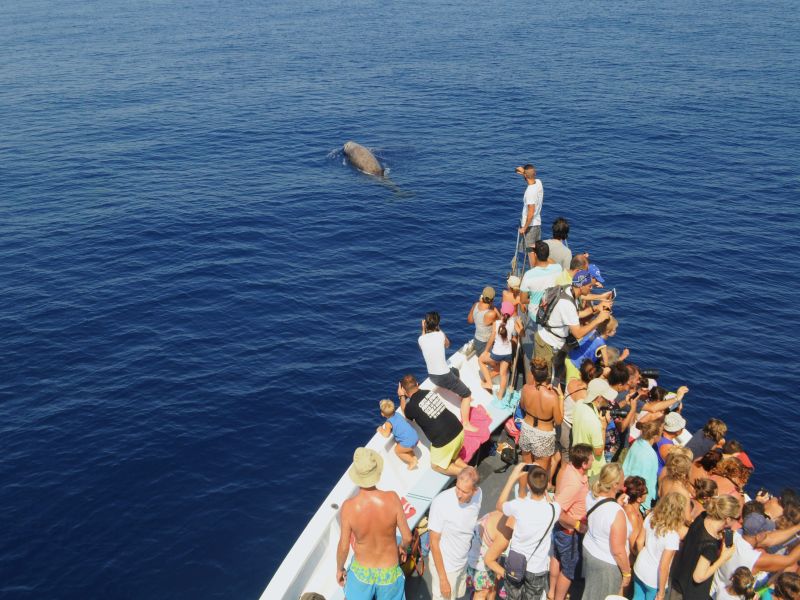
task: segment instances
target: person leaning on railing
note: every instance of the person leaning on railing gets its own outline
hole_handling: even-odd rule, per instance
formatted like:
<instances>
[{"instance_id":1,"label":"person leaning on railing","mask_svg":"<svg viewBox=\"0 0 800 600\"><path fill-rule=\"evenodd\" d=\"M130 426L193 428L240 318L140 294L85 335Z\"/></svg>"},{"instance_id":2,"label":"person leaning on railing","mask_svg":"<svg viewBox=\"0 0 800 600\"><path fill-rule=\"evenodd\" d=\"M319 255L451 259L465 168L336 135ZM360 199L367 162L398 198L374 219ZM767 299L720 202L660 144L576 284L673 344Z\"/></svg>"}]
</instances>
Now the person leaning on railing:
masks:
<instances>
[{"instance_id":1,"label":"person leaning on railing","mask_svg":"<svg viewBox=\"0 0 800 600\"><path fill-rule=\"evenodd\" d=\"M534 356L545 360L550 366L556 382L565 379L563 371L565 354L561 352L570 334L578 341L592 331L600 324L611 317L611 301L604 301L596 305L591 305L578 312L577 303L581 296L590 292L592 285L591 276L588 271L581 270L574 274L572 284L557 301L545 323L537 323L538 327L534 339ZM584 325L580 325L580 318L596 315ZM554 360L558 354L560 360Z\"/></svg>"}]
</instances>

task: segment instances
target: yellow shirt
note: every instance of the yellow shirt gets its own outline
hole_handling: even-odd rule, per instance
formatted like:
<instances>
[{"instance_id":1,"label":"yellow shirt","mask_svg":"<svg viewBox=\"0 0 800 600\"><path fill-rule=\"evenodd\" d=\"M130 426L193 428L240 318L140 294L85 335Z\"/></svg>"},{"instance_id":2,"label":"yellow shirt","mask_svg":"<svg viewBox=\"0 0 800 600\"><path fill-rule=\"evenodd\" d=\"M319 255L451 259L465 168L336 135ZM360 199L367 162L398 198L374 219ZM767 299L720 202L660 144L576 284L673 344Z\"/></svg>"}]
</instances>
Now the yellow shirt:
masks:
<instances>
[{"instance_id":1,"label":"yellow shirt","mask_svg":"<svg viewBox=\"0 0 800 600\"><path fill-rule=\"evenodd\" d=\"M602 451L599 458L595 455L594 460L590 469L586 474L590 477L596 475L606 463L604 450L605 448L605 432L602 421L597 411L591 402L580 402L574 407L572 431L573 445L581 443L590 445L594 449L600 447Z\"/></svg>"}]
</instances>

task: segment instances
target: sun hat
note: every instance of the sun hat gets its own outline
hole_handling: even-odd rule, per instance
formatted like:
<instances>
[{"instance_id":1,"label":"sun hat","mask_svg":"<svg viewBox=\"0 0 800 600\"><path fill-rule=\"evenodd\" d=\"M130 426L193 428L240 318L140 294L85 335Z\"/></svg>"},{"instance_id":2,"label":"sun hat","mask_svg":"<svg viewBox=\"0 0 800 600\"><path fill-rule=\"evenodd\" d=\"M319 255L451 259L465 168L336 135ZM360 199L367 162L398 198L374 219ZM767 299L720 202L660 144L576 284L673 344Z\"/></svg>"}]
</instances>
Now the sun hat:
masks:
<instances>
[{"instance_id":1,"label":"sun hat","mask_svg":"<svg viewBox=\"0 0 800 600\"><path fill-rule=\"evenodd\" d=\"M501 313L508 315L513 315L515 311L515 307L513 303L509 301L503 301L501 305Z\"/></svg>"},{"instance_id":2,"label":"sun hat","mask_svg":"<svg viewBox=\"0 0 800 600\"><path fill-rule=\"evenodd\" d=\"M686 424L685 420L679 413L675 412L671 412L666 415L664 422L664 431L671 433L676 433L680 431L685 428Z\"/></svg>"},{"instance_id":3,"label":"sun hat","mask_svg":"<svg viewBox=\"0 0 800 600\"><path fill-rule=\"evenodd\" d=\"M507 283L509 288L512 289L519 289L519 288L521 284L521 279L518 277L513 275L508 277Z\"/></svg>"},{"instance_id":4,"label":"sun hat","mask_svg":"<svg viewBox=\"0 0 800 600\"><path fill-rule=\"evenodd\" d=\"M600 269L594 264L589 264L588 269L590 275L600 283L603 284L605 283L604 279L601 274Z\"/></svg>"},{"instance_id":5,"label":"sun hat","mask_svg":"<svg viewBox=\"0 0 800 600\"><path fill-rule=\"evenodd\" d=\"M483 289L482 296L482 298L490 301L494 299L495 297L495 291L493 287L489 286L488 286Z\"/></svg>"},{"instance_id":6,"label":"sun hat","mask_svg":"<svg viewBox=\"0 0 800 600\"><path fill-rule=\"evenodd\" d=\"M619 394L611 387L605 379L599 378L595 378L589 382L587 389L587 402L592 401L599 396L601 396L609 401L615 400Z\"/></svg>"},{"instance_id":7,"label":"sun hat","mask_svg":"<svg viewBox=\"0 0 800 600\"><path fill-rule=\"evenodd\" d=\"M572 282L572 286L580 287L591 284L592 276L588 270L579 270L574 274Z\"/></svg>"},{"instance_id":8,"label":"sun hat","mask_svg":"<svg viewBox=\"0 0 800 600\"><path fill-rule=\"evenodd\" d=\"M364 488L374 486L380 479L383 467L383 458L375 451L364 447L360 447L355 450L353 457L353 463L348 472L350 479L358 486Z\"/></svg>"}]
</instances>

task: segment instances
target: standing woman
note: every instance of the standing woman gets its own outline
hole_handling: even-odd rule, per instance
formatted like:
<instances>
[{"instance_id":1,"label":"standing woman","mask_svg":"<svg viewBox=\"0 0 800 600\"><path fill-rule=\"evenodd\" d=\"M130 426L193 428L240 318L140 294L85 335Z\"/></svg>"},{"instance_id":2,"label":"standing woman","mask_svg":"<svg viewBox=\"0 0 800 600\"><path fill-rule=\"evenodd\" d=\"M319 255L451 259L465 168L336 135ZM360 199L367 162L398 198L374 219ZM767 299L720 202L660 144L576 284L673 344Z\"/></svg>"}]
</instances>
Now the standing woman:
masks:
<instances>
[{"instance_id":1,"label":"standing woman","mask_svg":"<svg viewBox=\"0 0 800 600\"><path fill-rule=\"evenodd\" d=\"M514 316L514 307L509 301L503 301L501 308L501 318L495 321L493 329L487 342L487 350L479 357L479 365L484 381L481 385L491 393L493 392L492 377L490 370L499 367L500 373L500 384L497 396L500 400L504 397L509 377L509 371L514 355L512 338L519 335L523 328L521 319Z\"/></svg>"},{"instance_id":2,"label":"standing woman","mask_svg":"<svg viewBox=\"0 0 800 600\"><path fill-rule=\"evenodd\" d=\"M639 476L633 475L625 478L623 491L628 501L622 506L631 525L631 532L629 536L629 541L631 560L636 556L638 549L636 546L636 542L642 530L644 520L642 506L645 499L648 495L648 489L645 480Z\"/></svg>"},{"instance_id":3,"label":"standing woman","mask_svg":"<svg viewBox=\"0 0 800 600\"><path fill-rule=\"evenodd\" d=\"M520 403L525 413L521 426L519 444L523 461L529 463L534 462L550 473L551 458L556 452L556 426L563 422L564 398L549 384L550 374L547 362L542 357L531 360L531 369L533 382L523 387Z\"/></svg>"},{"instance_id":4,"label":"standing woman","mask_svg":"<svg viewBox=\"0 0 800 600\"><path fill-rule=\"evenodd\" d=\"M468 556L467 577L467 587L473 590L473 600L494 600L496 589L496 575L485 562L486 556L495 541L500 540L503 551L512 537L513 531L508 522L514 519L507 517L500 511L495 510L484 515L475 526Z\"/></svg>"},{"instance_id":5,"label":"standing woman","mask_svg":"<svg viewBox=\"0 0 800 600\"><path fill-rule=\"evenodd\" d=\"M680 546L680 536L688 503L685 497L675 492L665 496L658 502L650 515L645 519L643 528L637 539L638 554L634 567L634 591L633 600L664 600L671 566L675 555Z\"/></svg>"},{"instance_id":6,"label":"standing woman","mask_svg":"<svg viewBox=\"0 0 800 600\"><path fill-rule=\"evenodd\" d=\"M648 492L647 496L643 501L644 510L649 510L657 494L658 470L658 455L653 445L661 436L664 422L662 418L657 420L640 423L639 427L641 435L631 446L624 460L623 467L625 473L642 477L646 484Z\"/></svg>"},{"instance_id":7,"label":"standing woman","mask_svg":"<svg viewBox=\"0 0 800 600\"><path fill-rule=\"evenodd\" d=\"M706 511L700 514L690 526L681 549L677 555L672 573L672 598L678 597L684 600L707 600L710 595L713 577L717 570L735 554L735 548L733 544L729 547L723 543L723 530L732 526L738 518L741 511L740 503L733 497L724 495L708 499L705 504Z\"/></svg>"},{"instance_id":8,"label":"standing woman","mask_svg":"<svg viewBox=\"0 0 800 600\"><path fill-rule=\"evenodd\" d=\"M617 493L622 487L624 476L622 469L618 463L609 463L602 468L587 497L587 531L583 541L584 576L591 585L587 585L581 600L604 600L609 595L622 595L631 582L631 570L628 540L631 530L631 526L622 507L615 500Z\"/></svg>"},{"instance_id":9,"label":"standing woman","mask_svg":"<svg viewBox=\"0 0 800 600\"><path fill-rule=\"evenodd\" d=\"M499 316L499 313L493 304L495 296L495 292L494 288L488 286L483 289L482 294L478 301L474 303L467 316L467 322L475 325L474 346L476 356L480 357L485 350L492 331L492 325Z\"/></svg>"}]
</instances>

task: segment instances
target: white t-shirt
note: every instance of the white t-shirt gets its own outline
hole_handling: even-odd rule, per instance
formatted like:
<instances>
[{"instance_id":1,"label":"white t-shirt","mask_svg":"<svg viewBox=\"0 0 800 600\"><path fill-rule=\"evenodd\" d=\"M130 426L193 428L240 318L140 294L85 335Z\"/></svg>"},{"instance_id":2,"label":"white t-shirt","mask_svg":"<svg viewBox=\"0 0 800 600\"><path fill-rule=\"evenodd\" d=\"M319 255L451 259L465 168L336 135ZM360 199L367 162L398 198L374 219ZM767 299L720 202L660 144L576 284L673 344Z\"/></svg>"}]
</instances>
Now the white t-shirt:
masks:
<instances>
[{"instance_id":1,"label":"white t-shirt","mask_svg":"<svg viewBox=\"0 0 800 600\"><path fill-rule=\"evenodd\" d=\"M576 305L572 295L572 288L570 287L567 292L570 298L563 298L559 299L552 311L548 324L549 328L553 330L553 334L540 324L537 331L542 340L556 350L560 350L564 344L569 331L570 326L579 325L579 319Z\"/></svg>"},{"instance_id":2,"label":"white t-shirt","mask_svg":"<svg viewBox=\"0 0 800 600\"><path fill-rule=\"evenodd\" d=\"M532 320L535 320L536 309L538 306L544 291L548 288L553 287L557 278L562 271L561 265L557 264L552 264L544 267L534 267L526 271L521 281L520 290L528 293L530 300L528 312Z\"/></svg>"},{"instance_id":3,"label":"white t-shirt","mask_svg":"<svg viewBox=\"0 0 800 600\"><path fill-rule=\"evenodd\" d=\"M628 540L632 531L632 526L628 520L623 509L617 502L613 501L605 503L592 512L588 519L588 529L584 537L583 546L584 551L589 552L594 558L613 565L617 564L611 551L610 544L611 527L618 513L622 511L626 524L626 552L629 553L629 547ZM597 498L590 492L587 496L586 503L587 513L603 498Z\"/></svg>"},{"instance_id":4,"label":"white t-shirt","mask_svg":"<svg viewBox=\"0 0 800 600\"><path fill-rule=\"evenodd\" d=\"M450 370L447 364L445 353L445 335L441 330L420 335L418 342L423 354L427 369L429 375L440 375L447 374Z\"/></svg>"},{"instance_id":5,"label":"white t-shirt","mask_svg":"<svg viewBox=\"0 0 800 600\"><path fill-rule=\"evenodd\" d=\"M651 525L651 515L648 515L644 521L645 543L643 550L639 553L634 566L634 572L641 581L651 588L658 588L659 565L664 551L669 550L678 551L680 544L680 537L677 531L671 531L661 536L657 536Z\"/></svg>"},{"instance_id":6,"label":"white t-shirt","mask_svg":"<svg viewBox=\"0 0 800 600\"><path fill-rule=\"evenodd\" d=\"M502 324L502 320L497 320L494 325L495 329L495 336L492 349L491 350L494 354L500 356L512 354L512 338L516 335L515 322L516 317L511 316L506 324L507 339L504 341L499 332L500 325Z\"/></svg>"},{"instance_id":7,"label":"white t-shirt","mask_svg":"<svg viewBox=\"0 0 800 600\"><path fill-rule=\"evenodd\" d=\"M551 534L552 528L559 519L561 509L558 503L551 503L544 499L538 500L527 497L505 502L502 507L502 512L509 517L514 517L516 521L509 547L527 557L527 572L535 574L547 571L549 567L549 556L552 538ZM531 554L541 538L542 541L535 553ZM551 523L554 509L555 516Z\"/></svg>"},{"instance_id":8,"label":"white t-shirt","mask_svg":"<svg viewBox=\"0 0 800 600\"><path fill-rule=\"evenodd\" d=\"M731 558L722 565L720 567L714 575L712 590L712 595L719 600L737 598L728 593L726 589L735 570L739 567L743 566L748 568L755 573L754 566L761 554L761 552L755 549L741 536L739 532L734 532L733 537L735 550Z\"/></svg>"},{"instance_id":9,"label":"white t-shirt","mask_svg":"<svg viewBox=\"0 0 800 600\"><path fill-rule=\"evenodd\" d=\"M437 496L432 502L429 513L429 530L442 534L440 544L445 570L447 572L459 571L466 566L474 529L477 522L482 500L482 492L479 488L467 504L459 504L455 488L450 488Z\"/></svg>"},{"instance_id":10,"label":"white t-shirt","mask_svg":"<svg viewBox=\"0 0 800 600\"><path fill-rule=\"evenodd\" d=\"M534 215L529 226L541 226L541 213L543 201L543 186L541 180L536 179L534 184L527 186L524 195L524 201L520 226L524 226L527 219L528 205L534 205Z\"/></svg>"}]
</instances>

